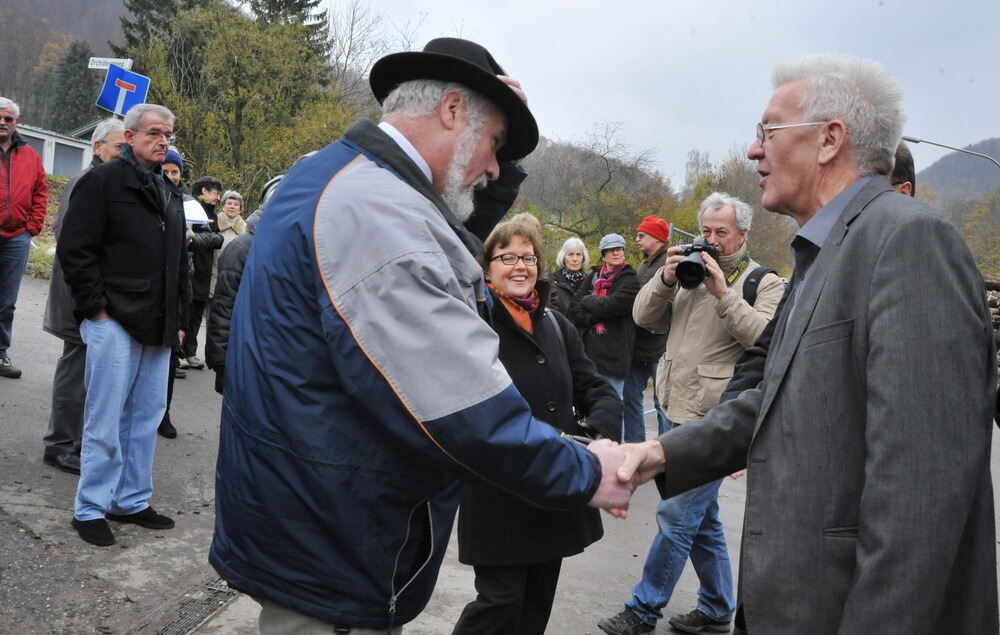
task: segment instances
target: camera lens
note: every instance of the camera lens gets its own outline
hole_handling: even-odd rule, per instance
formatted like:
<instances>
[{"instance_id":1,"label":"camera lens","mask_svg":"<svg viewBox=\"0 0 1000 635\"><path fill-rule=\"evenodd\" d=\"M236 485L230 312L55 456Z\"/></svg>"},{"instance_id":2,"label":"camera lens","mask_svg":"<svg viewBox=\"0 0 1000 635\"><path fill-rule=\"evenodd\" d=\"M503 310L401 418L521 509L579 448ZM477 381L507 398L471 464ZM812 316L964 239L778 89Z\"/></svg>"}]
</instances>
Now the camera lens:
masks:
<instances>
[{"instance_id":1,"label":"camera lens","mask_svg":"<svg viewBox=\"0 0 1000 635\"><path fill-rule=\"evenodd\" d=\"M707 272L700 251L695 251L689 255L677 265L676 275L682 288L690 290L698 287L707 276Z\"/></svg>"}]
</instances>

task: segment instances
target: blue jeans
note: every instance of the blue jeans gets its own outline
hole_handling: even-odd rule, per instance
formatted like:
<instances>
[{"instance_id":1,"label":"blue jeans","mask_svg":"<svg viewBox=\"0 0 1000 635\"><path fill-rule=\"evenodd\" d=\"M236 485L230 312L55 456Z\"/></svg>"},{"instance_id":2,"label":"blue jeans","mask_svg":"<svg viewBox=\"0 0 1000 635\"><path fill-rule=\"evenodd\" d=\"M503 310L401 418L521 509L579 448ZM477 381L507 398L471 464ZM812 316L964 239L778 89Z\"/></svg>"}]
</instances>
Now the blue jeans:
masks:
<instances>
[{"instance_id":1,"label":"blue jeans","mask_svg":"<svg viewBox=\"0 0 1000 635\"><path fill-rule=\"evenodd\" d=\"M0 238L0 354L5 354L10 345L12 338L12 325L16 302L21 282L25 269L31 242L31 234L26 231L12 238Z\"/></svg>"},{"instance_id":2,"label":"blue jeans","mask_svg":"<svg viewBox=\"0 0 1000 635\"><path fill-rule=\"evenodd\" d=\"M657 363L644 363L632 362L629 375L625 379L623 390L624 412L624 442L633 443L645 441L645 421L643 411L643 399L649 378L655 379L656 375ZM653 401L658 421L658 429L660 435L669 429L669 421L661 409L654 390Z\"/></svg>"},{"instance_id":3,"label":"blue jeans","mask_svg":"<svg viewBox=\"0 0 1000 635\"><path fill-rule=\"evenodd\" d=\"M106 513L131 514L147 509L152 490L152 473L157 428L165 411L170 348L138 344L113 318L99 321L84 320L80 327L81 336L87 346L85 376L86 396L81 458L81 469L74 509L75 518L82 521L104 518Z\"/></svg>"},{"instance_id":4,"label":"blue jeans","mask_svg":"<svg viewBox=\"0 0 1000 635\"><path fill-rule=\"evenodd\" d=\"M722 525L719 519L718 492L722 480L720 479L663 501L658 505L657 516L658 533L654 538L647 556L642 579L633 589L633 598L626 603L647 623L654 624L663 617L661 610L667 604L680 577L689 555L700 582L697 608L714 620L725 621L730 620L736 607L731 566Z\"/></svg>"}]
</instances>

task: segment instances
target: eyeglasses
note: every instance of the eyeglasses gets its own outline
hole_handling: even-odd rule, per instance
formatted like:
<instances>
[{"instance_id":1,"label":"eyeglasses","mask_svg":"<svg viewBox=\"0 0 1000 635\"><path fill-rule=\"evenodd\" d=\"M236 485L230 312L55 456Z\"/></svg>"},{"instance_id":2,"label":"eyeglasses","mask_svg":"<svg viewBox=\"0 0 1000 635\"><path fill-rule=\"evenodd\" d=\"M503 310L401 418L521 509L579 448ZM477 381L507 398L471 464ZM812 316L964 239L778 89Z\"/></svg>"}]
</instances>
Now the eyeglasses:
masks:
<instances>
[{"instance_id":1,"label":"eyeglasses","mask_svg":"<svg viewBox=\"0 0 1000 635\"><path fill-rule=\"evenodd\" d=\"M510 266L516 265L519 260L523 261L526 266L535 266L538 262L538 257L534 255L528 255L520 256L509 253L505 253L491 258L490 261L499 260L505 265Z\"/></svg>"},{"instance_id":2,"label":"eyeglasses","mask_svg":"<svg viewBox=\"0 0 1000 635\"><path fill-rule=\"evenodd\" d=\"M176 137L172 131L148 130L139 130L138 132L142 133L152 138L162 138L171 144L175 143Z\"/></svg>"},{"instance_id":3,"label":"eyeglasses","mask_svg":"<svg viewBox=\"0 0 1000 635\"><path fill-rule=\"evenodd\" d=\"M11 116L0 116L0 121L4 122L5 123L14 123L17 119L17 117Z\"/></svg>"},{"instance_id":4,"label":"eyeglasses","mask_svg":"<svg viewBox=\"0 0 1000 635\"><path fill-rule=\"evenodd\" d=\"M786 128L821 125L829 123L825 121L821 121L819 122L810 122L789 124L769 125L758 123L756 127L756 138L762 145L765 140L765 133Z\"/></svg>"}]
</instances>

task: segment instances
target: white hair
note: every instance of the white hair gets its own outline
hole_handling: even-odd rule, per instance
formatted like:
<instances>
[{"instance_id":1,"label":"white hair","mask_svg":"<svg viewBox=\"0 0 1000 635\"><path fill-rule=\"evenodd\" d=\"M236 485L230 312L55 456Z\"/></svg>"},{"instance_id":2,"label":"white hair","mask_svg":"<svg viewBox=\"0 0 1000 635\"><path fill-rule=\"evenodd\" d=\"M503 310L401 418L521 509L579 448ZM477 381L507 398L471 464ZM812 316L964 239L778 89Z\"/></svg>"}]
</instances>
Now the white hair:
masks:
<instances>
[{"instance_id":1,"label":"white hair","mask_svg":"<svg viewBox=\"0 0 1000 635\"><path fill-rule=\"evenodd\" d=\"M125 115L123 124L125 129L134 131L138 131L146 114L153 114L169 121L172 126L175 123L176 117L170 110L161 105L144 103L133 106Z\"/></svg>"},{"instance_id":2,"label":"white hair","mask_svg":"<svg viewBox=\"0 0 1000 635\"><path fill-rule=\"evenodd\" d=\"M124 123L120 120L116 118L107 118L99 122L92 134L91 140L95 142L98 141L105 142L110 133L117 132L122 132L125 128Z\"/></svg>"},{"instance_id":3,"label":"white hair","mask_svg":"<svg viewBox=\"0 0 1000 635\"><path fill-rule=\"evenodd\" d=\"M828 121L839 118L846 125L848 143L856 158L858 170L863 174L889 174L893 169L895 152L901 138L905 116L902 110L902 93L898 84L881 64L874 61L838 55L812 55L783 64L774 71L774 84L776 88L793 81L804 80L806 87L799 105L805 112L805 121Z\"/></svg>"},{"instance_id":4,"label":"white hair","mask_svg":"<svg viewBox=\"0 0 1000 635\"><path fill-rule=\"evenodd\" d=\"M466 103L466 115L469 127L478 128L485 124L486 113L491 103L482 96L461 84L441 81L420 79L404 82L391 91L382 103L382 118L394 113L398 113L409 118L417 118L433 113L439 105L442 97L449 91L457 91Z\"/></svg>"},{"instance_id":5,"label":"white hair","mask_svg":"<svg viewBox=\"0 0 1000 635\"><path fill-rule=\"evenodd\" d=\"M241 210L244 208L244 200L242 196L239 192L232 190L228 190L222 195L221 200L221 204L224 205L227 200L232 199L238 200L240 204Z\"/></svg>"},{"instance_id":6,"label":"white hair","mask_svg":"<svg viewBox=\"0 0 1000 635\"><path fill-rule=\"evenodd\" d=\"M578 250L582 252L583 258L582 270L586 270L589 266L590 260L588 251L583 241L577 237L570 237L564 242L557 255L556 260L557 267L561 268L565 268L565 256L570 252Z\"/></svg>"},{"instance_id":7,"label":"white hair","mask_svg":"<svg viewBox=\"0 0 1000 635\"><path fill-rule=\"evenodd\" d=\"M9 110L13 111L15 117L19 117L20 112L18 104L13 101L9 99L4 97L0 97L0 110Z\"/></svg>"},{"instance_id":8,"label":"white hair","mask_svg":"<svg viewBox=\"0 0 1000 635\"><path fill-rule=\"evenodd\" d=\"M703 216L706 211L715 211L727 206L731 206L734 210L737 229L740 231L748 232L751 226L753 217L753 210L751 206L739 199L724 192L714 192L703 200L697 215L697 223L700 228Z\"/></svg>"}]
</instances>

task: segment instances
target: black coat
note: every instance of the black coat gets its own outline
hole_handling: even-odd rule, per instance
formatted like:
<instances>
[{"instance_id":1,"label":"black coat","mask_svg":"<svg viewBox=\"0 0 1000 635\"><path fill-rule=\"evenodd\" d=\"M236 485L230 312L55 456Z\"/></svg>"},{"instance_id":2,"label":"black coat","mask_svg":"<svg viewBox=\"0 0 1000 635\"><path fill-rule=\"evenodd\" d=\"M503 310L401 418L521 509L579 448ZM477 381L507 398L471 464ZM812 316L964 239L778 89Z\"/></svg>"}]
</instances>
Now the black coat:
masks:
<instances>
[{"instance_id":1,"label":"black coat","mask_svg":"<svg viewBox=\"0 0 1000 635\"><path fill-rule=\"evenodd\" d=\"M81 177L72 193L57 248L57 255L74 299L76 319L92 318L103 309L142 345L171 346L177 344L177 331L186 321L186 303L190 293L187 256L184 246L185 223L180 192L168 181L169 196L165 210L154 194L142 188L139 174L133 166L120 158L91 169Z\"/></svg>"},{"instance_id":2,"label":"black coat","mask_svg":"<svg viewBox=\"0 0 1000 635\"><path fill-rule=\"evenodd\" d=\"M210 298L210 291L212 271L217 251L222 247L224 240L218 229L215 211L215 206L199 201L210 219L210 223L204 223L192 226L192 230L197 234L208 233L213 234L210 238L203 240L197 240L188 245L188 250L192 253L193 269L191 279L193 300L207 302Z\"/></svg>"},{"instance_id":3,"label":"black coat","mask_svg":"<svg viewBox=\"0 0 1000 635\"><path fill-rule=\"evenodd\" d=\"M574 404L587 418L588 423L610 438L619 440L622 403L609 383L599 376L584 352L581 340L569 320L557 312L551 312L563 332L560 339L550 318L543 316L548 293L547 283L541 280L536 287L543 302L533 317L533 333L529 334L518 327L502 303L494 297L492 324L499 336L499 355L514 384L531 407L532 415L569 434L583 434L573 411ZM528 564L577 554L603 536L603 529L598 510L587 507L564 511L539 508L481 481L469 481L466 486L458 522L459 560L465 564L491 566Z\"/></svg>"},{"instance_id":4,"label":"black coat","mask_svg":"<svg viewBox=\"0 0 1000 635\"><path fill-rule=\"evenodd\" d=\"M207 365L220 376L224 373L230 327L234 304L252 242L257 222L247 221L247 231L233 239L219 257L216 285L207 319L205 352Z\"/></svg>"},{"instance_id":5,"label":"black coat","mask_svg":"<svg viewBox=\"0 0 1000 635\"><path fill-rule=\"evenodd\" d=\"M568 279L563 268L559 268L551 273L549 278L551 290L550 295L550 307L568 316L572 298L579 286L583 281L575 284Z\"/></svg>"},{"instance_id":6,"label":"black coat","mask_svg":"<svg viewBox=\"0 0 1000 635\"><path fill-rule=\"evenodd\" d=\"M594 281L601 268L596 266L580 285L571 302L569 316L580 330L587 354L603 376L621 379L626 377L630 369L635 327L632 317L632 306L640 287L635 270L626 264L612 285L608 295L601 297L592 295ZM595 333L593 327L602 322L606 328L606 332L599 335Z\"/></svg>"}]
</instances>

